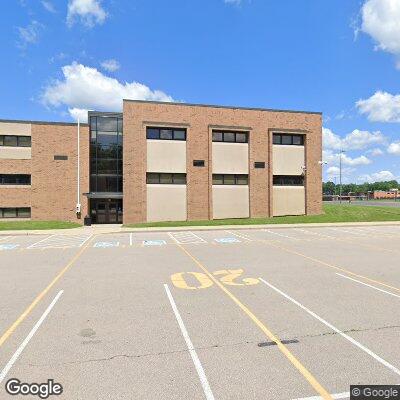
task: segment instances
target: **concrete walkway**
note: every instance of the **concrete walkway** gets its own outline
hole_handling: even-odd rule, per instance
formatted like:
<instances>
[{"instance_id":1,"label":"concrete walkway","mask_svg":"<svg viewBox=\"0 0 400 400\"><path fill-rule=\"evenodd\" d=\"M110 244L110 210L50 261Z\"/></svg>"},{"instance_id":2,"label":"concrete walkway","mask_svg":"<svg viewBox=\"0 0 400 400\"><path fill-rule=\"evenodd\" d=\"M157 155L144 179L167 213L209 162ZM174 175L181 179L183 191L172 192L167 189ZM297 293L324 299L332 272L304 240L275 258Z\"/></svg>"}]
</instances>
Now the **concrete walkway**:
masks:
<instances>
[{"instance_id":1,"label":"concrete walkway","mask_svg":"<svg viewBox=\"0 0 400 400\"><path fill-rule=\"evenodd\" d=\"M349 222L327 223L310 223L288 224L240 225L203 226L166 227L156 227L130 228L112 224L108 225L93 225L89 227L85 226L69 229L39 230L16 230L0 231L0 236L36 235L53 235L58 234L69 235L92 234L99 234L137 232L151 232L194 231L221 230L267 229L288 228L324 227L341 227L345 226L349 227L366 226L400 226L400 221L385 221L381 222Z\"/></svg>"}]
</instances>

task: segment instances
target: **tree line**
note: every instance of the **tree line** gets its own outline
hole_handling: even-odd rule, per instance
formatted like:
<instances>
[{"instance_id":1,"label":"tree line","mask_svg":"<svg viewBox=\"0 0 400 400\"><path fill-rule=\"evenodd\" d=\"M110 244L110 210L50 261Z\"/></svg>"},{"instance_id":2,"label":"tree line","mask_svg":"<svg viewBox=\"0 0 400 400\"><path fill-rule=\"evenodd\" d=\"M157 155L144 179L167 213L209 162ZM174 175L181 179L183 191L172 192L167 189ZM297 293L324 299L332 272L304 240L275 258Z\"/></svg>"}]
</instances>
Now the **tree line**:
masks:
<instances>
[{"instance_id":1,"label":"tree line","mask_svg":"<svg viewBox=\"0 0 400 400\"><path fill-rule=\"evenodd\" d=\"M354 183L342 185L342 194L355 193L364 193L376 191L388 191L391 189L400 189L400 185L395 179L390 181L376 182L372 183L354 184ZM323 194L332 195L339 194L339 184L335 184L332 180L327 182L323 182Z\"/></svg>"}]
</instances>

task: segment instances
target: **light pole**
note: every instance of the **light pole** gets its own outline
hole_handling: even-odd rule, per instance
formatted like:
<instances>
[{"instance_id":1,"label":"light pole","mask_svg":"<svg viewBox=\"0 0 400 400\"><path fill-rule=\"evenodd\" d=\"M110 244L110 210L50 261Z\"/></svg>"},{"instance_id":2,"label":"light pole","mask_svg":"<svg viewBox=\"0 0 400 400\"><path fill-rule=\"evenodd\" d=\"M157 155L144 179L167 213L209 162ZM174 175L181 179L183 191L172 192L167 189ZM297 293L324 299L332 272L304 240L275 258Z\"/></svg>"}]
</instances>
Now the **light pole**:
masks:
<instances>
[{"instance_id":1,"label":"light pole","mask_svg":"<svg viewBox=\"0 0 400 400\"><path fill-rule=\"evenodd\" d=\"M345 151L341 149L340 151L339 168L339 199L340 205L342 202L342 155Z\"/></svg>"}]
</instances>

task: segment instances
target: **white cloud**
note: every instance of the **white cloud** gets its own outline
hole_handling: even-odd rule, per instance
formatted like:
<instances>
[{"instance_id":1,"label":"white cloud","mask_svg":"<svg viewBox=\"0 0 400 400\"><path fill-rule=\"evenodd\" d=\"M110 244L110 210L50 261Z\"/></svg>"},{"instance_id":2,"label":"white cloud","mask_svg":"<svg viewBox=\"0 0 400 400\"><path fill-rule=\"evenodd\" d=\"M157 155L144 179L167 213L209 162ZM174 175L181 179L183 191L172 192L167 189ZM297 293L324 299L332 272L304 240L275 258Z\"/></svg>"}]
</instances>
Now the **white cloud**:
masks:
<instances>
[{"instance_id":1,"label":"white cloud","mask_svg":"<svg viewBox=\"0 0 400 400\"><path fill-rule=\"evenodd\" d=\"M34 20L30 22L30 24L25 27L19 27L17 28L19 36L19 40L18 45L19 47L24 49L30 44L34 44L38 42L40 34L44 27L42 24L35 20Z\"/></svg>"},{"instance_id":2,"label":"white cloud","mask_svg":"<svg viewBox=\"0 0 400 400\"><path fill-rule=\"evenodd\" d=\"M102 24L105 20L107 16L106 12L101 5L100 0L69 0L68 4L67 21L67 26L72 26L78 18L84 25L88 27L92 27L96 24Z\"/></svg>"},{"instance_id":3,"label":"white cloud","mask_svg":"<svg viewBox=\"0 0 400 400\"><path fill-rule=\"evenodd\" d=\"M331 166L333 167L329 167L326 171L326 175L328 180L333 181L336 179L334 178L339 178L340 174L340 168L336 166ZM342 170L342 178L346 178L350 176L355 170L354 168L348 167L343 167Z\"/></svg>"},{"instance_id":4,"label":"white cloud","mask_svg":"<svg viewBox=\"0 0 400 400\"><path fill-rule=\"evenodd\" d=\"M79 119L80 122L87 122L88 116L88 109L72 108L68 108L68 111L72 118L76 121Z\"/></svg>"},{"instance_id":5,"label":"white cloud","mask_svg":"<svg viewBox=\"0 0 400 400\"><path fill-rule=\"evenodd\" d=\"M396 142L390 143L387 149L387 151L389 154L398 155L400 156L400 141Z\"/></svg>"},{"instance_id":6,"label":"white cloud","mask_svg":"<svg viewBox=\"0 0 400 400\"><path fill-rule=\"evenodd\" d=\"M345 154L342 154L342 163L343 165L352 166L367 165L373 163L370 159L363 155L353 158ZM340 161L340 153L334 153L330 150L323 150L323 160L327 162L329 164L335 165L339 165Z\"/></svg>"},{"instance_id":7,"label":"white cloud","mask_svg":"<svg viewBox=\"0 0 400 400\"><path fill-rule=\"evenodd\" d=\"M375 132L363 131L356 129L354 130L343 138L333 132L327 128L323 128L323 143L324 149L331 149L338 150L342 149L347 150L357 150L364 149L372 145L377 144L385 143L386 139L382 133L378 131Z\"/></svg>"},{"instance_id":8,"label":"white cloud","mask_svg":"<svg viewBox=\"0 0 400 400\"><path fill-rule=\"evenodd\" d=\"M396 0L367 0L362 7L361 12L362 21L361 30L372 37L377 44L375 49L382 50L400 57L400 1Z\"/></svg>"},{"instance_id":9,"label":"white cloud","mask_svg":"<svg viewBox=\"0 0 400 400\"><path fill-rule=\"evenodd\" d=\"M362 99L356 102L356 106L361 114L366 114L368 119L375 122L400 122L400 95L393 95L386 92L378 91L368 99Z\"/></svg>"},{"instance_id":10,"label":"white cloud","mask_svg":"<svg viewBox=\"0 0 400 400\"><path fill-rule=\"evenodd\" d=\"M63 80L55 80L46 86L41 96L41 100L43 104L49 107L54 107L67 106L70 113L74 118L78 115L82 115L83 110L95 109L97 110L118 111L122 110L122 99L131 99L161 101L173 101L172 97L159 90L152 90L145 85L137 82L126 82L122 83L115 79L104 75L95 68L88 67L75 62L62 68Z\"/></svg>"},{"instance_id":11,"label":"white cloud","mask_svg":"<svg viewBox=\"0 0 400 400\"><path fill-rule=\"evenodd\" d=\"M385 181L396 180L396 177L391 171L383 170L382 171L370 174L364 174L359 176L357 180L360 182L370 182L368 183Z\"/></svg>"},{"instance_id":12,"label":"white cloud","mask_svg":"<svg viewBox=\"0 0 400 400\"><path fill-rule=\"evenodd\" d=\"M41 2L44 8L48 11L52 13L55 13L56 11L54 6L51 1L46 0L42 0Z\"/></svg>"},{"instance_id":13,"label":"white cloud","mask_svg":"<svg viewBox=\"0 0 400 400\"><path fill-rule=\"evenodd\" d=\"M104 60L101 64L102 68L107 71L112 72L113 72L119 69L120 67L120 65L118 61L114 59L107 59L109 60Z\"/></svg>"},{"instance_id":14,"label":"white cloud","mask_svg":"<svg viewBox=\"0 0 400 400\"><path fill-rule=\"evenodd\" d=\"M383 155L385 153L379 148L375 148L370 150L366 153L368 153L372 156L376 157L377 156Z\"/></svg>"}]
</instances>

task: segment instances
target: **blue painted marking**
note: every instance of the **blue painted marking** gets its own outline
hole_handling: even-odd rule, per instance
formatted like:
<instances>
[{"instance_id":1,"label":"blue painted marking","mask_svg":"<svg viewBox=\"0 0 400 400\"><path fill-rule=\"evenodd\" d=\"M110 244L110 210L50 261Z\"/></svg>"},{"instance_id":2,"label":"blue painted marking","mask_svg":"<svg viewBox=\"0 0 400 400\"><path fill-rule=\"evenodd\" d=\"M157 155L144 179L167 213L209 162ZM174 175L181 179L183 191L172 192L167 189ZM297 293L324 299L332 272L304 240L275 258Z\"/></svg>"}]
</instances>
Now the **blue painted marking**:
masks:
<instances>
[{"instance_id":1,"label":"blue painted marking","mask_svg":"<svg viewBox=\"0 0 400 400\"><path fill-rule=\"evenodd\" d=\"M19 244L0 244L0 250L10 250L15 249L19 247Z\"/></svg>"},{"instance_id":2,"label":"blue painted marking","mask_svg":"<svg viewBox=\"0 0 400 400\"><path fill-rule=\"evenodd\" d=\"M145 240L144 242L143 240L143 245L146 246L159 246L167 244L165 240Z\"/></svg>"},{"instance_id":3,"label":"blue painted marking","mask_svg":"<svg viewBox=\"0 0 400 400\"><path fill-rule=\"evenodd\" d=\"M215 239L216 242L221 243L237 243L241 241L236 238L230 237L226 237L228 238L221 238Z\"/></svg>"},{"instance_id":4,"label":"blue painted marking","mask_svg":"<svg viewBox=\"0 0 400 400\"><path fill-rule=\"evenodd\" d=\"M119 242L96 242L94 245L94 247L99 248L106 248L115 247L119 247Z\"/></svg>"}]
</instances>

